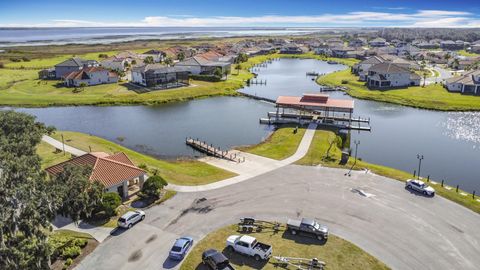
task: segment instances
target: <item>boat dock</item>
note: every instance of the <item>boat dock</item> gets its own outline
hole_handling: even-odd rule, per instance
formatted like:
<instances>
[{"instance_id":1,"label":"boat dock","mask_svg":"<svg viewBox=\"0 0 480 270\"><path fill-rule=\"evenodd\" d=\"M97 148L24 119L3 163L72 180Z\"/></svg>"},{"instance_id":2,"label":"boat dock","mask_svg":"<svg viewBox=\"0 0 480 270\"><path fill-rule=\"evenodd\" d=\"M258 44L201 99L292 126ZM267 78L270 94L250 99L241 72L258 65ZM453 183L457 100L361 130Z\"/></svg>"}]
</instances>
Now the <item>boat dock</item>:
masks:
<instances>
[{"instance_id":1,"label":"boat dock","mask_svg":"<svg viewBox=\"0 0 480 270\"><path fill-rule=\"evenodd\" d=\"M259 96L246 93L238 91L240 92L237 92L244 96L250 98L258 100L265 101L270 103L274 103L275 105L276 100L264 97Z\"/></svg>"},{"instance_id":2,"label":"boat dock","mask_svg":"<svg viewBox=\"0 0 480 270\"><path fill-rule=\"evenodd\" d=\"M186 138L186 144L198 151L207 154L207 155L227 160L232 161L239 163L245 161L245 158L236 157L238 156L234 153L230 153L230 151L224 151L219 148L220 147L214 147L211 143L210 145L204 141L197 139L190 138Z\"/></svg>"},{"instance_id":3,"label":"boat dock","mask_svg":"<svg viewBox=\"0 0 480 270\"><path fill-rule=\"evenodd\" d=\"M349 118L349 116L345 115L332 115L327 117L329 120L338 121L352 122L363 123L370 123L370 118L366 118L356 117ZM311 120L315 117L322 118L322 115L318 114L306 114L290 113L286 112L280 113L279 111L278 117L281 118L307 119ZM272 118L277 116L277 112L268 112L268 118Z\"/></svg>"},{"instance_id":4,"label":"boat dock","mask_svg":"<svg viewBox=\"0 0 480 270\"><path fill-rule=\"evenodd\" d=\"M272 125L279 124L290 124L307 125L315 121L319 127L333 128L340 129L352 130L365 131L371 131L371 126L361 126L359 121L357 124L347 123L346 124L333 121L329 119L328 120L312 118L314 119L310 119L280 118L260 118L259 122L262 124Z\"/></svg>"}]
</instances>

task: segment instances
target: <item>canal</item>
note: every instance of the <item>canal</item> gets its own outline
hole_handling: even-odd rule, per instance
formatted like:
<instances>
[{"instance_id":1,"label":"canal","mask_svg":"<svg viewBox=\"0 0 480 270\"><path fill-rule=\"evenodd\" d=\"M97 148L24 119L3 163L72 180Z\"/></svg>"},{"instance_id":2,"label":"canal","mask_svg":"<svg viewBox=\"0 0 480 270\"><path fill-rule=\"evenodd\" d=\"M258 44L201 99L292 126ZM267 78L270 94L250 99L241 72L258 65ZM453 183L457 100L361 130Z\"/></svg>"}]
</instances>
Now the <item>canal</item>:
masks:
<instances>
[{"instance_id":1,"label":"canal","mask_svg":"<svg viewBox=\"0 0 480 270\"><path fill-rule=\"evenodd\" d=\"M255 144L266 138L271 131L271 127L259 124L258 120L274 109L272 104L241 97L216 97L212 98L158 106L84 107L27 108L18 110L30 113L37 116L39 121L55 126L60 130L74 130L102 137L122 144L130 148L162 158L172 158L195 155L193 151L184 144L185 137L192 136L224 148L240 145ZM422 163L422 176L428 175L438 180L444 179L450 185L458 185L467 191L480 190L477 164L480 164L480 113L455 113L428 111L384 103L355 99L355 116L371 117L372 132L352 132L352 140L360 140L358 156L369 162L388 166L411 172L418 167L417 153L424 156ZM300 95L306 92L319 92L319 86L305 73L311 71L326 73L347 68L341 65L331 65L321 61L306 59L282 59L254 70L258 75L257 79L267 81L266 85L252 85L241 90L247 93L274 99L280 95ZM343 92L330 92L331 97L349 99Z\"/></svg>"}]
</instances>

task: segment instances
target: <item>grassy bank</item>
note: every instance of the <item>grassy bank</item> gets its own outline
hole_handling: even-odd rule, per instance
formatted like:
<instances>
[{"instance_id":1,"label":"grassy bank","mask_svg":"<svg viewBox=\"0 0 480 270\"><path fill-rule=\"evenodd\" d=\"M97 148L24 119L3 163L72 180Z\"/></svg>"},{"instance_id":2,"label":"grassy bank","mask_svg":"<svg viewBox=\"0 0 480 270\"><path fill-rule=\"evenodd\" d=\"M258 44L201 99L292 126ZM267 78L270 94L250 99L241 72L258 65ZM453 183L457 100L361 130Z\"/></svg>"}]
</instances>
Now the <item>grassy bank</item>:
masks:
<instances>
[{"instance_id":1,"label":"grassy bank","mask_svg":"<svg viewBox=\"0 0 480 270\"><path fill-rule=\"evenodd\" d=\"M238 147L239 150L257 155L279 160L287 158L295 153L302 139L306 129L304 128L299 128L295 134L294 132L296 128L289 126L285 126L287 127L282 127L276 130L268 139L261 143L256 145L244 147Z\"/></svg>"},{"instance_id":2,"label":"grassy bank","mask_svg":"<svg viewBox=\"0 0 480 270\"><path fill-rule=\"evenodd\" d=\"M343 166L339 164L341 157L341 151L339 145L341 140L331 131L317 130L309 150L306 156L297 162L296 164L313 166L318 165L348 169L353 165L353 158L350 158L347 164ZM430 183L436 190L437 194L468 208L480 214L480 203L472 198L472 195L461 190L457 193L455 189L447 186L443 187L439 184ZM405 181L413 177L411 173L380 165L368 163L364 161L358 160L354 168L356 170L368 169L373 173L401 181ZM332 141L335 142L330 150L328 157L326 153Z\"/></svg>"},{"instance_id":3,"label":"grassy bank","mask_svg":"<svg viewBox=\"0 0 480 270\"><path fill-rule=\"evenodd\" d=\"M173 89L154 91L140 94L133 91L136 87L126 82L99 85L87 87L80 92L74 93L72 88L65 87L58 81L47 81L38 79L38 68L51 66L73 56L71 55L56 55L50 58L35 59L28 62L15 62L6 64L8 68L19 68L23 67L26 69L0 69L0 106L44 107L51 106L96 105L150 105L174 102L179 102L199 98L226 95L237 95L237 90L245 86L245 81L253 76L248 70L251 66L277 57L294 58L312 58L322 60L330 60L311 53L297 55L287 55L275 54L252 57L245 63L241 64L241 70L237 70L234 64L232 72L225 81L215 82L191 81L191 86ZM80 56L88 59L98 59L98 53L88 53ZM351 66L356 60L347 59L334 59ZM101 52L112 56L116 51Z\"/></svg>"},{"instance_id":4,"label":"grassy bank","mask_svg":"<svg viewBox=\"0 0 480 270\"><path fill-rule=\"evenodd\" d=\"M71 155L68 153L65 154L49 144L45 142L41 141L39 145L37 147L37 154L42 158L42 162L41 164L43 169L67 160L71 158Z\"/></svg>"},{"instance_id":5,"label":"grassy bank","mask_svg":"<svg viewBox=\"0 0 480 270\"><path fill-rule=\"evenodd\" d=\"M281 230L275 234L270 231L250 234L255 237L260 241L273 245L273 256L280 256L310 258L317 258L322 261L326 262L326 269L390 269L384 264L352 243L330 234L329 240L324 245L320 245L316 239L308 238L300 236L291 236L290 233ZM191 269L208 269L201 262L201 255L204 250L212 248L222 251L225 247L225 241L228 236L234 234L238 234L236 225L232 225L213 232L209 234L196 245L184 261L180 269L184 270ZM275 266L273 258L264 265L260 262L256 262L252 259L241 255L224 252L236 269L284 269Z\"/></svg>"},{"instance_id":6,"label":"grassy bank","mask_svg":"<svg viewBox=\"0 0 480 270\"><path fill-rule=\"evenodd\" d=\"M427 109L446 111L480 110L480 97L474 96L463 95L456 93L450 93L439 84L432 84L425 87L418 86L405 89L388 90L384 91L376 90L369 90L364 84L364 82L360 82L356 76L351 74L350 70L344 70L322 76L317 79L317 83L324 85L339 85L348 87L347 93L351 96L357 98L378 101L398 104L408 106Z\"/></svg>"},{"instance_id":7,"label":"grassy bank","mask_svg":"<svg viewBox=\"0 0 480 270\"><path fill-rule=\"evenodd\" d=\"M110 141L98 137L76 132L66 131L58 131L51 136L61 141L61 134L63 134L66 144L85 151L89 151L90 146L93 151L100 151L110 153L122 152L126 153L133 162L138 166L146 166L150 172L158 171L158 174L165 178L169 183L181 185L199 185L211 183L235 176L235 174L218 168L205 163L193 160L166 161L155 158L132 150ZM41 155L45 163L51 160L50 156Z\"/></svg>"}]
</instances>

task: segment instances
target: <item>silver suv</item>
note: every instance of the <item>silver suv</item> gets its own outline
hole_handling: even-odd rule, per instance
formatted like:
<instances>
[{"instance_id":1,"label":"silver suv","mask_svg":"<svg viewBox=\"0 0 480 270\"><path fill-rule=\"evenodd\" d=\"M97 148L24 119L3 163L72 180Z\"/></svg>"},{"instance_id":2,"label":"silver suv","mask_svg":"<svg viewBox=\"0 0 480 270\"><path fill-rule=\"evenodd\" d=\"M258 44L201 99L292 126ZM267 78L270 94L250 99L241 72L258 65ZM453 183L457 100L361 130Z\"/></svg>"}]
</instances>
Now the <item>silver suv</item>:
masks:
<instances>
[{"instance_id":1,"label":"silver suv","mask_svg":"<svg viewBox=\"0 0 480 270\"><path fill-rule=\"evenodd\" d=\"M130 228L136 223L142 220L144 220L145 216L145 212L144 212L140 210L136 210L134 211L130 211L126 213L119 218L117 223L119 227L125 228L129 229Z\"/></svg>"},{"instance_id":2,"label":"silver suv","mask_svg":"<svg viewBox=\"0 0 480 270\"><path fill-rule=\"evenodd\" d=\"M411 179L406 181L406 188L412 190L423 193L424 195L429 196L434 196L435 194L435 190L431 187L426 184L422 181L418 180L413 180Z\"/></svg>"}]
</instances>

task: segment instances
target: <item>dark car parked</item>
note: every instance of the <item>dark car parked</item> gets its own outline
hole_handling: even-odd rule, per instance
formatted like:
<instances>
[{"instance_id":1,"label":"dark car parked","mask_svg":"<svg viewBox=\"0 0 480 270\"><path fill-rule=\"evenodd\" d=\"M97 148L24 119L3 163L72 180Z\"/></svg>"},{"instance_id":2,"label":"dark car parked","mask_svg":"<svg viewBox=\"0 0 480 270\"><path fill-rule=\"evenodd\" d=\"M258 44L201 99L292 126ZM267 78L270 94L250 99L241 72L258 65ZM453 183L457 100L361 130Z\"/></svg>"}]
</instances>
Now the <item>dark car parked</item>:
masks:
<instances>
[{"instance_id":1,"label":"dark car parked","mask_svg":"<svg viewBox=\"0 0 480 270\"><path fill-rule=\"evenodd\" d=\"M218 251L214 249L208 249L202 253L202 263L208 266L210 269L215 270L234 270L234 269L230 264L229 260L225 256L225 255Z\"/></svg>"}]
</instances>

